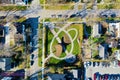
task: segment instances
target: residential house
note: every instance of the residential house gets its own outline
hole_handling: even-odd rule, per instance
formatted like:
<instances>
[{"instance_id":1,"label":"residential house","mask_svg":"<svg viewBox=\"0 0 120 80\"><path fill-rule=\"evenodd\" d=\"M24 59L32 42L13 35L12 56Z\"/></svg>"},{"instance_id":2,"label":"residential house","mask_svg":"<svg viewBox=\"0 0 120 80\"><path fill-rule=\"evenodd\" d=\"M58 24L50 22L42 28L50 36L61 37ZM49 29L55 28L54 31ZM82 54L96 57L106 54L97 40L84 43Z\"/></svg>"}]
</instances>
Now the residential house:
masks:
<instances>
[{"instance_id":1,"label":"residential house","mask_svg":"<svg viewBox=\"0 0 120 80\"><path fill-rule=\"evenodd\" d=\"M39 16L38 18L30 18L26 21L29 23L30 23L31 29L30 27L31 32L30 36L30 40L31 52L33 52L37 49L38 45L38 24L39 20L38 22L39 18L38 20Z\"/></svg>"},{"instance_id":2,"label":"residential house","mask_svg":"<svg viewBox=\"0 0 120 80\"><path fill-rule=\"evenodd\" d=\"M69 71L73 76L71 76L71 79L69 74L68 76L70 80L81 80L81 78L82 74L80 69L73 69Z\"/></svg>"},{"instance_id":3,"label":"residential house","mask_svg":"<svg viewBox=\"0 0 120 80\"><path fill-rule=\"evenodd\" d=\"M26 40L25 37L26 37L25 34L25 26L22 24L17 24L16 27L16 32L15 37L14 35L15 41L16 43L20 43L21 41L25 41Z\"/></svg>"},{"instance_id":4,"label":"residential house","mask_svg":"<svg viewBox=\"0 0 120 80\"><path fill-rule=\"evenodd\" d=\"M10 70L11 68L11 58L0 58L0 67L1 69L7 71L5 70Z\"/></svg>"},{"instance_id":5,"label":"residential house","mask_svg":"<svg viewBox=\"0 0 120 80\"><path fill-rule=\"evenodd\" d=\"M1 0L0 3L5 4L3 3L8 4L15 4L22 3L20 4L24 3L28 3L28 0Z\"/></svg>"},{"instance_id":6,"label":"residential house","mask_svg":"<svg viewBox=\"0 0 120 80\"><path fill-rule=\"evenodd\" d=\"M0 37L4 37L4 29L1 25L0 28Z\"/></svg>"},{"instance_id":7,"label":"residential house","mask_svg":"<svg viewBox=\"0 0 120 80\"><path fill-rule=\"evenodd\" d=\"M95 23L93 26L92 38L93 37L100 37L102 33L102 28L100 23Z\"/></svg>"},{"instance_id":8,"label":"residential house","mask_svg":"<svg viewBox=\"0 0 120 80\"><path fill-rule=\"evenodd\" d=\"M105 59L108 57L107 48L107 44L100 44L98 47L98 51L100 58Z\"/></svg>"},{"instance_id":9,"label":"residential house","mask_svg":"<svg viewBox=\"0 0 120 80\"><path fill-rule=\"evenodd\" d=\"M66 74L56 74L48 73L47 80L66 80L65 75Z\"/></svg>"},{"instance_id":10,"label":"residential house","mask_svg":"<svg viewBox=\"0 0 120 80\"><path fill-rule=\"evenodd\" d=\"M120 50L117 50L115 53L115 58L120 61Z\"/></svg>"},{"instance_id":11,"label":"residential house","mask_svg":"<svg viewBox=\"0 0 120 80\"><path fill-rule=\"evenodd\" d=\"M109 23L108 32L109 33L114 37L119 38L120 38L120 23L119 22L115 22L113 23Z\"/></svg>"},{"instance_id":12,"label":"residential house","mask_svg":"<svg viewBox=\"0 0 120 80\"><path fill-rule=\"evenodd\" d=\"M7 26L0 26L0 43L5 44L3 45L9 46L10 42L9 27Z\"/></svg>"}]
</instances>

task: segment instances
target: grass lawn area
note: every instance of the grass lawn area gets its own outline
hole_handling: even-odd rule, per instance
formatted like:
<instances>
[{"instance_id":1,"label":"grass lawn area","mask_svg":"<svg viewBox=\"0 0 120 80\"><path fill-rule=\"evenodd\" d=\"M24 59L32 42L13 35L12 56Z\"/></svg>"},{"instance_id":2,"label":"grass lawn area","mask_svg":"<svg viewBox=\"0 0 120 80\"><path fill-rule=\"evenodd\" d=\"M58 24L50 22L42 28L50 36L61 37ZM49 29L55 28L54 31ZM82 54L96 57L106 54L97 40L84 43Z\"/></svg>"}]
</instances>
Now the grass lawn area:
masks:
<instances>
[{"instance_id":1,"label":"grass lawn area","mask_svg":"<svg viewBox=\"0 0 120 80\"><path fill-rule=\"evenodd\" d=\"M41 48L39 49L38 58L39 56L38 60L38 64L41 68L42 64L42 49Z\"/></svg>"},{"instance_id":2,"label":"grass lawn area","mask_svg":"<svg viewBox=\"0 0 120 80\"><path fill-rule=\"evenodd\" d=\"M71 22L74 21L72 22L79 21L79 22L83 20L79 17L73 17L75 18L70 18L66 20Z\"/></svg>"},{"instance_id":3,"label":"grass lawn area","mask_svg":"<svg viewBox=\"0 0 120 80\"><path fill-rule=\"evenodd\" d=\"M40 2L40 4L44 4L44 1L47 2L44 0L39 0Z\"/></svg>"},{"instance_id":4,"label":"grass lawn area","mask_svg":"<svg viewBox=\"0 0 120 80\"><path fill-rule=\"evenodd\" d=\"M118 3L113 3L109 4L105 3L103 4L99 4L97 5L98 9L120 9L120 7Z\"/></svg>"},{"instance_id":5,"label":"grass lawn area","mask_svg":"<svg viewBox=\"0 0 120 80\"><path fill-rule=\"evenodd\" d=\"M0 11L14 11L17 10L15 11L20 10L26 10L27 8L27 6L0 6Z\"/></svg>"},{"instance_id":6,"label":"grass lawn area","mask_svg":"<svg viewBox=\"0 0 120 80\"><path fill-rule=\"evenodd\" d=\"M42 36L41 38L42 35L40 34L43 34L42 31L38 31L41 32L39 34L40 38L39 39L39 43L40 47L39 47L38 60L38 64L41 68L42 64ZM39 30L41 30L43 26L42 24L39 24Z\"/></svg>"},{"instance_id":7,"label":"grass lawn area","mask_svg":"<svg viewBox=\"0 0 120 80\"><path fill-rule=\"evenodd\" d=\"M92 3L87 3L86 7L87 9L91 9L92 7ZM81 5L78 6L78 9L82 9L83 7L82 3Z\"/></svg>"},{"instance_id":8,"label":"grass lawn area","mask_svg":"<svg viewBox=\"0 0 120 80\"><path fill-rule=\"evenodd\" d=\"M120 3L120 0L116 0L117 3Z\"/></svg>"},{"instance_id":9,"label":"grass lawn area","mask_svg":"<svg viewBox=\"0 0 120 80\"><path fill-rule=\"evenodd\" d=\"M48 51L47 54L50 54L50 48L51 42L54 36L48 28L48 32L47 37L48 35L47 45L46 43ZM58 43L56 39L54 39L52 46L52 47L54 51L54 46L58 44L56 43Z\"/></svg>"},{"instance_id":10,"label":"grass lawn area","mask_svg":"<svg viewBox=\"0 0 120 80\"><path fill-rule=\"evenodd\" d=\"M74 28L78 30L78 37L80 40L81 42L83 39L83 24L73 24L68 28Z\"/></svg>"},{"instance_id":11,"label":"grass lawn area","mask_svg":"<svg viewBox=\"0 0 120 80\"><path fill-rule=\"evenodd\" d=\"M15 44L14 40L10 40L10 46L14 46Z\"/></svg>"},{"instance_id":12,"label":"grass lawn area","mask_svg":"<svg viewBox=\"0 0 120 80\"><path fill-rule=\"evenodd\" d=\"M112 50L113 54L116 50L119 50L116 48L112 48Z\"/></svg>"},{"instance_id":13,"label":"grass lawn area","mask_svg":"<svg viewBox=\"0 0 120 80\"><path fill-rule=\"evenodd\" d=\"M80 22L83 20L79 17L69 18L67 19L63 17L59 18L47 18L44 20L47 22L61 22L65 21L72 22L78 22L76 21ZM55 16L57 17L57 15ZM41 21L42 21L42 20L41 19Z\"/></svg>"},{"instance_id":14,"label":"grass lawn area","mask_svg":"<svg viewBox=\"0 0 120 80\"><path fill-rule=\"evenodd\" d=\"M75 37L76 33L74 30L70 30L72 31L69 31L70 36L71 34L72 39Z\"/></svg>"},{"instance_id":15,"label":"grass lawn area","mask_svg":"<svg viewBox=\"0 0 120 80\"><path fill-rule=\"evenodd\" d=\"M27 55L26 67L29 68L30 68L30 55Z\"/></svg>"},{"instance_id":16,"label":"grass lawn area","mask_svg":"<svg viewBox=\"0 0 120 80\"><path fill-rule=\"evenodd\" d=\"M66 5L61 5L57 4L59 5L45 5L45 9L50 10L70 10L74 8L74 5L64 4Z\"/></svg>"},{"instance_id":17,"label":"grass lawn area","mask_svg":"<svg viewBox=\"0 0 120 80\"><path fill-rule=\"evenodd\" d=\"M51 57L49 61L49 64L56 64L60 62L61 60L56 59L52 57Z\"/></svg>"},{"instance_id":18,"label":"grass lawn area","mask_svg":"<svg viewBox=\"0 0 120 80\"><path fill-rule=\"evenodd\" d=\"M66 19L64 18L47 18L46 17L45 22L61 22ZM41 22L43 21L42 19ZM56 14L56 16L57 16L57 15Z\"/></svg>"},{"instance_id":19,"label":"grass lawn area","mask_svg":"<svg viewBox=\"0 0 120 80\"><path fill-rule=\"evenodd\" d=\"M73 51L72 53L76 55L80 53L81 53L81 47L83 36L83 25L81 24L72 24L69 28L69 29L73 28L77 29L78 33L77 37L74 42L74 46ZM71 31L69 32L73 39L74 35L75 37L75 32L73 31ZM78 43L77 39L81 40L80 41L80 43ZM68 51L69 49L69 48L72 49L68 46Z\"/></svg>"},{"instance_id":20,"label":"grass lawn area","mask_svg":"<svg viewBox=\"0 0 120 80\"><path fill-rule=\"evenodd\" d=\"M13 22L20 22L21 23L25 21L27 19L25 17L21 17L21 18Z\"/></svg>"},{"instance_id":21,"label":"grass lawn area","mask_svg":"<svg viewBox=\"0 0 120 80\"><path fill-rule=\"evenodd\" d=\"M93 58L98 55L99 55L98 50L93 50L92 56Z\"/></svg>"}]
</instances>

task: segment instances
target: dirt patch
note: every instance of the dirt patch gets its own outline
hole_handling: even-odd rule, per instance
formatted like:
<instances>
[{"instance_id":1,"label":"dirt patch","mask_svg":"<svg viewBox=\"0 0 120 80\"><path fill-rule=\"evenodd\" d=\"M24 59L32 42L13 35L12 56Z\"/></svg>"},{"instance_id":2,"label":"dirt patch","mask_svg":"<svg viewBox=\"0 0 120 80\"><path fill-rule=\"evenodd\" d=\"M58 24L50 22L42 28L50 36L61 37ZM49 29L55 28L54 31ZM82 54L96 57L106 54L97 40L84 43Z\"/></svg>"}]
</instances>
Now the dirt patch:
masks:
<instances>
[{"instance_id":1,"label":"dirt patch","mask_svg":"<svg viewBox=\"0 0 120 80\"><path fill-rule=\"evenodd\" d=\"M69 36L65 34L64 37L64 42L70 44L71 42L69 37L67 37Z\"/></svg>"},{"instance_id":2,"label":"dirt patch","mask_svg":"<svg viewBox=\"0 0 120 80\"><path fill-rule=\"evenodd\" d=\"M60 44L56 44L58 45L55 45L55 50L56 50L55 54L57 57L61 57L60 56L62 52L62 46Z\"/></svg>"},{"instance_id":3,"label":"dirt patch","mask_svg":"<svg viewBox=\"0 0 120 80\"><path fill-rule=\"evenodd\" d=\"M87 59L90 59L91 57L91 50L89 49L84 49L85 51L84 50L85 54L85 58Z\"/></svg>"}]
</instances>

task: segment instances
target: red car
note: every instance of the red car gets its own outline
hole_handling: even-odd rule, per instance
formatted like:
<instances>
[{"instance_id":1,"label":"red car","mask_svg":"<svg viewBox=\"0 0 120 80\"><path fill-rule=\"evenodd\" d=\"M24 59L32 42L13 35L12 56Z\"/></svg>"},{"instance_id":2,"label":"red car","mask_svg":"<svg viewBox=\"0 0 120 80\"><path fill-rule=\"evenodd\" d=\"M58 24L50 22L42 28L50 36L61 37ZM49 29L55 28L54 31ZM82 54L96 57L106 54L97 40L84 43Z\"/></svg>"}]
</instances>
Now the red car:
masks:
<instances>
[{"instance_id":1,"label":"red car","mask_svg":"<svg viewBox=\"0 0 120 80\"><path fill-rule=\"evenodd\" d=\"M94 75L94 80L96 80L96 72Z\"/></svg>"}]
</instances>

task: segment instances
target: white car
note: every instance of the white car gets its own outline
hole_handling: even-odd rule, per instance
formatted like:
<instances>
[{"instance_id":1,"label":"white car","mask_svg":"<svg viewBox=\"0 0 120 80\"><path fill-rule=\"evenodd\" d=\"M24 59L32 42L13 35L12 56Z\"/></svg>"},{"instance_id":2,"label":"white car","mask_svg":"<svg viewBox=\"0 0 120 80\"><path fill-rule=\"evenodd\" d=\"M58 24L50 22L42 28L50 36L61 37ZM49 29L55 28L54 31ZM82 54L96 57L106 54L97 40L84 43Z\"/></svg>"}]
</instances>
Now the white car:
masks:
<instances>
[{"instance_id":1,"label":"white car","mask_svg":"<svg viewBox=\"0 0 120 80\"><path fill-rule=\"evenodd\" d=\"M16 2L16 5L25 5L25 3L23 2Z\"/></svg>"}]
</instances>

